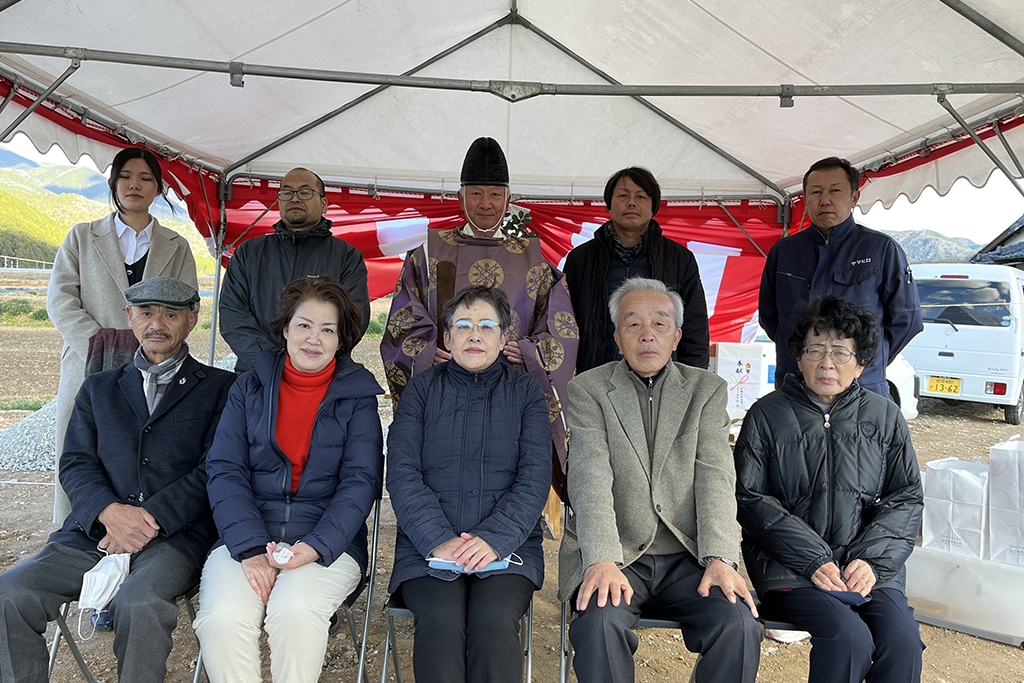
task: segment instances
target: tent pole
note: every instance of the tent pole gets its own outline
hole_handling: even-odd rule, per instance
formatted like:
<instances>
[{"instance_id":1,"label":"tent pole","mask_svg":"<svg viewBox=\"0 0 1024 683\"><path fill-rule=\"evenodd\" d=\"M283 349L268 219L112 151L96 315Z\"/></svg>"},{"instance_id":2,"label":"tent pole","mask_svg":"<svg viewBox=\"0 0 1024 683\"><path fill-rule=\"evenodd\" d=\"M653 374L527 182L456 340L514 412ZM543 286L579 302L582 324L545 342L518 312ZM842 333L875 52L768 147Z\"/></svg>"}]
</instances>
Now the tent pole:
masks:
<instances>
[{"instance_id":1,"label":"tent pole","mask_svg":"<svg viewBox=\"0 0 1024 683\"><path fill-rule=\"evenodd\" d=\"M768 258L766 254L757 243L753 240L749 234L728 210L722 201L719 199L715 201L720 208L733 222L736 226L747 238L764 258Z\"/></svg>"},{"instance_id":2,"label":"tent pole","mask_svg":"<svg viewBox=\"0 0 1024 683\"><path fill-rule=\"evenodd\" d=\"M18 86L16 82L12 81L10 88L2 103L0 103L0 112L1 114L13 98Z\"/></svg>"},{"instance_id":3,"label":"tent pole","mask_svg":"<svg viewBox=\"0 0 1024 683\"><path fill-rule=\"evenodd\" d=\"M6 139L9 134L13 132L16 128L66 80L80 67L81 63L78 59L72 59L71 63L61 76L59 77L24 110L0 135L0 140ZM14 86L12 83L12 93Z\"/></svg>"},{"instance_id":4,"label":"tent pole","mask_svg":"<svg viewBox=\"0 0 1024 683\"><path fill-rule=\"evenodd\" d=\"M217 333L219 321L219 307L221 292L221 263L224 252L223 243L226 232L227 215L225 194L224 189L226 180L222 174L218 182L220 199L219 210L219 226L216 232L215 241L215 260L213 304L209 353L209 365L213 364L215 360L215 350ZM207 200L208 211L209 213L209 204Z\"/></svg>"},{"instance_id":5,"label":"tent pole","mask_svg":"<svg viewBox=\"0 0 1024 683\"><path fill-rule=\"evenodd\" d=\"M944 95L939 95L937 99L938 103L951 114L971 137L974 141L989 158L1010 181L1021 195L1024 196L1024 189L1006 166L995 154L981 139L973 128L969 127L967 123L959 113L947 99Z\"/></svg>"},{"instance_id":6,"label":"tent pole","mask_svg":"<svg viewBox=\"0 0 1024 683\"><path fill-rule=\"evenodd\" d=\"M1018 54L1024 57L1024 43L1013 35L1006 31L962 0L938 0L944 4L1012 50Z\"/></svg>"},{"instance_id":7,"label":"tent pole","mask_svg":"<svg viewBox=\"0 0 1024 683\"><path fill-rule=\"evenodd\" d=\"M1005 138L1002 132L998 121L993 122L993 127L1000 141L1003 145L1005 150L1013 162L1017 169L1020 176L1024 178L1024 167L1014 151Z\"/></svg>"}]
</instances>

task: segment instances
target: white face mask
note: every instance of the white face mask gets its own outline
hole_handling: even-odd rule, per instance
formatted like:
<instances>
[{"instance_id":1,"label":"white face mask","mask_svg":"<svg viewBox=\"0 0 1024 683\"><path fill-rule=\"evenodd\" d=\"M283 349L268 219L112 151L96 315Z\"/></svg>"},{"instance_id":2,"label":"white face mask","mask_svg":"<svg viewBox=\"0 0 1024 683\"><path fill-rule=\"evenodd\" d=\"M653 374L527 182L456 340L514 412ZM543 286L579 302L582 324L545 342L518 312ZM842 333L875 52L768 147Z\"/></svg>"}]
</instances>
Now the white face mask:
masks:
<instances>
[{"instance_id":1,"label":"white face mask","mask_svg":"<svg viewBox=\"0 0 1024 683\"><path fill-rule=\"evenodd\" d=\"M131 555L125 553L105 556L90 570L83 575L83 584L78 602L80 611L78 629L80 637L84 640L89 640L81 634L81 623L84 612L90 609L97 611L103 610L111 601L128 575Z\"/></svg>"}]
</instances>

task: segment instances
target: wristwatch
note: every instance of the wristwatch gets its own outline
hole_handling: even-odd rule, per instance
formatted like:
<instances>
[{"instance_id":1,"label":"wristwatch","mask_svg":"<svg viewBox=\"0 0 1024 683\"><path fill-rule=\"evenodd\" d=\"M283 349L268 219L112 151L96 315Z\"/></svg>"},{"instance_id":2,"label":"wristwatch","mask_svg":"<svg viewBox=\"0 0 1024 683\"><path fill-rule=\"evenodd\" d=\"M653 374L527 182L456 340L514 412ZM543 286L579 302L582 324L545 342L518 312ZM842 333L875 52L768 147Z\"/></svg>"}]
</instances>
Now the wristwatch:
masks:
<instances>
[{"instance_id":1,"label":"wristwatch","mask_svg":"<svg viewBox=\"0 0 1024 683\"><path fill-rule=\"evenodd\" d=\"M731 566L734 570L738 569L738 564L735 562L726 558L718 556L709 556L703 558L701 562L702 566L706 567L714 560L719 560Z\"/></svg>"}]
</instances>

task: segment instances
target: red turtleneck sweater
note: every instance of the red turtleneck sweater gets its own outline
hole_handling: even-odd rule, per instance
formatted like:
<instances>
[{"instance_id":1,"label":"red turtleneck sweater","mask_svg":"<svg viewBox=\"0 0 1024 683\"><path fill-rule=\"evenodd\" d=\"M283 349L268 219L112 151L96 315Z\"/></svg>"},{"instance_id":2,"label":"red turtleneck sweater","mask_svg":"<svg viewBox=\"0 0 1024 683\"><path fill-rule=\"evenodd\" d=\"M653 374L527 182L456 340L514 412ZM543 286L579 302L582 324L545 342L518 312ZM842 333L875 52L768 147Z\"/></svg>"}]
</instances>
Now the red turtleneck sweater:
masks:
<instances>
[{"instance_id":1,"label":"red turtleneck sweater","mask_svg":"<svg viewBox=\"0 0 1024 683\"><path fill-rule=\"evenodd\" d=\"M336 362L334 358L323 370L312 374L303 372L294 368L287 355L279 391L275 434L278 445L292 464L291 491L296 492L309 451L312 431L318 409L333 378Z\"/></svg>"}]
</instances>

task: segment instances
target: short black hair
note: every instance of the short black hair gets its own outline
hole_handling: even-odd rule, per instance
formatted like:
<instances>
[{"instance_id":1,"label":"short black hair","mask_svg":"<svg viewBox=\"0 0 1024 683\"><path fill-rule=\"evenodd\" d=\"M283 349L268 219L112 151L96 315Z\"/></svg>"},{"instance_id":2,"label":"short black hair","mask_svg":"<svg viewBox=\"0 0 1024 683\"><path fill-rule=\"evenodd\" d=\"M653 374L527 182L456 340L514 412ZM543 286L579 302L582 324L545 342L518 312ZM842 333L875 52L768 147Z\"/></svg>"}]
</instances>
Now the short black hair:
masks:
<instances>
[{"instance_id":1,"label":"short black hair","mask_svg":"<svg viewBox=\"0 0 1024 683\"><path fill-rule=\"evenodd\" d=\"M612 197L615 187L623 177L628 177L642 189L652 200L652 215L656 215L660 207L661 199L661 190L658 182L650 170L642 167L635 166L620 170L609 178L604 189L604 199L607 210L611 210Z\"/></svg>"},{"instance_id":2,"label":"short black hair","mask_svg":"<svg viewBox=\"0 0 1024 683\"><path fill-rule=\"evenodd\" d=\"M306 301L311 300L331 304L336 308L339 317L337 333L339 344L335 357L340 358L351 352L362 336L363 328L363 312L360 306L356 304L346 288L333 278L326 276L318 276L297 279L285 285L281 293L278 315L271 321L271 331L285 349L284 330L289 324L299 306Z\"/></svg>"},{"instance_id":3,"label":"short black hair","mask_svg":"<svg viewBox=\"0 0 1024 683\"><path fill-rule=\"evenodd\" d=\"M143 147L129 147L121 150L113 158L110 176L108 182L111 200L118 212L123 210L116 193L116 183L124 166L129 160L137 158L143 159L149 168L157 185L159 195L164 198L173 213L176 213L174 207L167 198L165 187L162 180L162 169L158 157L151 151Z\"/></svg>"},{"instance_id":4,"label":"short black hair","mask_svg":"<svg viewBox=\"0 0 1024 683\"><path fill-rule=\"evenodd\" d=\"M815 171L836 168L842 169L846 174L850 183L851 189L851 194L856 193L859 188L860 180L860 173L848 160L837 157L829 157L820 160L811 165L803 178L803 191L806 196L808 179L811 173Z\"/></svg>"},{"instance_id":5,"label":"short black hair","mask_svg":"<svg viewBox=\"0 0 1024 683\"><path fill-rule=\"evenodd\" d=\"M482 301L491 305L497 312L502 333L509 333L511 326L511 308L506 294L500 288L477 285L472 285L462 289L444 304L441 315L441 319L443 330L450 333L452 321L456 310L463 305L469 306L478 301Z\"/></svg>"},{"instance_id":6,"label":"short black hair","mask_svg":"<svg viewBox=\"0 0 1024 683\"><path fill-rule=\"evenodd\" d=\"M314 176L316 180L317 188L321 196L321 197L325 197L325 187L324 183L318 174L306 168L302 167L296 167L287 172L290 173L296 171L302 171L307 172Z\"/></svg>"},{"instance_id":7,"label":"short black hair","mask_svg":"<svg viewBox=\"0 0 1024 683\"><path fill-rule=\"evenodd\" d=\"M792 358L799 359L803 352L808 334L812 331L816 334L822 335L834 332L839 338L848 338L854 341L857 361L862 366L868 366L875 360L879 342L877 317L872 313L838 295L829 295L822 298L800 302L795 306L793 316L794 330L788 341L787 350Z\"/></svg>"}]
</instances>

